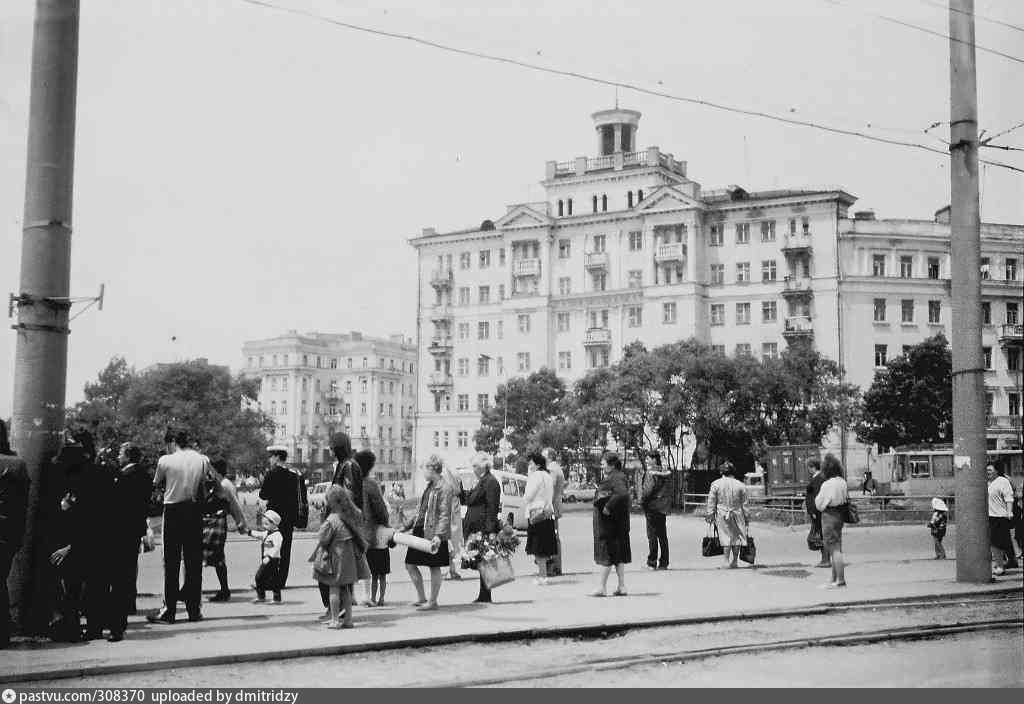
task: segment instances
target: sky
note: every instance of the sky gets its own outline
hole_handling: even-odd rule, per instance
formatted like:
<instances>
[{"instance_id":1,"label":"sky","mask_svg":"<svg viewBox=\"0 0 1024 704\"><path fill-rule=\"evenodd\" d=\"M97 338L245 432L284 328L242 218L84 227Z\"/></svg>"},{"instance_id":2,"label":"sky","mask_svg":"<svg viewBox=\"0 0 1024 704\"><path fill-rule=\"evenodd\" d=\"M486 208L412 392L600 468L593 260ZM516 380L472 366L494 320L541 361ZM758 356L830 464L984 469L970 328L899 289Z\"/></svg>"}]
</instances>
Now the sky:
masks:
<instances>
[{"instance_id":1,"label":"sky","mask_svg":"<svg viewBox=\"0 0 1024 704\"><path fill-rule=\"evenodd\" d=\"M87 297L106 284L104 310L89 309L71 325L67 401L70 406L111 357L122 354L134 366L199 357L240 368L242 342L291 330L416 335L415 251L407 242L424 228L457 229L500 217L508 204L543 199L544 162L595 154L591 112L614 106L612 87L459 55L235 0L90 0L82 3L77 116L71 293ZM495 2L416 0L361 4L340 0L266 0L273 5L652 89L943 148L949 125L924 132L932 123L949 121L949 41L871 15L880 14L946 34L948 14L932 0L761 0L594 3L580 0ZM642 112L637 146L656 146L688 162L688 175L708 190L736 183L749 189L840 184L880 217L928 219L949 200L948 157L715 110L620 89L619 104ZM0 281L4 296L18 288L34 2L0 2ZM1024 63L978 51L979 126L992 134L1024 121ZM982 170L982 214L985 221L1024 224L1024 175L990 167ZM977 44L1024 58L1024 32L978 19ZM0 349L0 418L11 412L15 337L9 326ZM977 14L1024 27L1024 4L1016 0L976 0ZM982 156L1024 167L1024 152L988 150ZM998 141L1024 147L1024 127Z\"/></svg>"}]
</instances>

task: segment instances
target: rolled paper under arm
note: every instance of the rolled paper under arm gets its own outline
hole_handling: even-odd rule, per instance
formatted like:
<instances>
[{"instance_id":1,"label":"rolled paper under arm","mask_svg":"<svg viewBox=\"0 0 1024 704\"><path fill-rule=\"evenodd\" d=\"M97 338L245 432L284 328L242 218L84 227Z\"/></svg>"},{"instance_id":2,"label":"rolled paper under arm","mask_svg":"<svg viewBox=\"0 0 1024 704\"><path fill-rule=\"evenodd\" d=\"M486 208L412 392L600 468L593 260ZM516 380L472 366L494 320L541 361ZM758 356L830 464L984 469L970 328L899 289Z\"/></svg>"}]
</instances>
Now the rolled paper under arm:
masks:
<instances>
[{"instance_id":1,"label":"rolled paper under arm","mask_svg":"<svg viewBox=\"0 0 1024 704\"><path fill-rule=\"evenodd\" d=\"M436 554L440 545L436 545L431 541L415 536L410 533L397 532L394 528L382 527L378 527L378 541L383 544L392 541L396 544L405 546L418 551L430 554Z\"/></svg>"}]
</instances>

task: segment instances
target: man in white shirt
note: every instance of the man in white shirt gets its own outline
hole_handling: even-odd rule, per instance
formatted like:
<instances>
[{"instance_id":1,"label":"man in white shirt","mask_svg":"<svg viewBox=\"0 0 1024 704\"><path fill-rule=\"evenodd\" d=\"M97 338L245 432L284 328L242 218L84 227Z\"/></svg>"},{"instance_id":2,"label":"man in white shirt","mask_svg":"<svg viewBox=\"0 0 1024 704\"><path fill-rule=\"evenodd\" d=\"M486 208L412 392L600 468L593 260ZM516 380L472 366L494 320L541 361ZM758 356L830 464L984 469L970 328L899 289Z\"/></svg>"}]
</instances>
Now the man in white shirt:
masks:
<instances>
[{"instance_id":1,"label":"man in white shirt","mask_svg":"<svg viewBox=\"0 0 1024 704\"><path fill-rule=\"evenodd\" d=\"M547 462L547 467L553 480L553 502L556 536L556 543L557 553L548 560L548 575L553 576L562 576L562 544L559 529L559 521L562 514L562 497L566 481L564 472L560 464L556 461L557 457L553 449L549 447L544 449L543 453Z\"/></svg>"},{"instance_id":2,"label":"man in white shirt","mask_svg":"<svg viewBox=\"0 0 1024 704\"><path fill-rule=\"evenodd\" d=\"M1004 575L1006 563L1013 554L1010 532L1014 494L1012 485L1005 475L1005 469L1001 466L998 470L993 464L987 464L986 471L988 482L988 508L991 552L993 567L993 575Z\"/></svg>"},{"instance_id":3,"label":"man in white shirt","mask_svg":"<svg viewBox=\"0 0 1024 704\"><path fill-rule=\"evenodd\" d=\"M151 623L175 624L177 601L184 601L190 622L201 620L202 552L203 528L200 496L204 478L213 471L208 458L189 447L190 439L186 430L169 431L165 437L168 453L159 458L153 482L154 486L164 488L164 510L162 527L164 556L164 608L159 614L148 617ZM184 587L179 589L179 571L183 560L185 573Z\"/></svg>"}]
</instances>

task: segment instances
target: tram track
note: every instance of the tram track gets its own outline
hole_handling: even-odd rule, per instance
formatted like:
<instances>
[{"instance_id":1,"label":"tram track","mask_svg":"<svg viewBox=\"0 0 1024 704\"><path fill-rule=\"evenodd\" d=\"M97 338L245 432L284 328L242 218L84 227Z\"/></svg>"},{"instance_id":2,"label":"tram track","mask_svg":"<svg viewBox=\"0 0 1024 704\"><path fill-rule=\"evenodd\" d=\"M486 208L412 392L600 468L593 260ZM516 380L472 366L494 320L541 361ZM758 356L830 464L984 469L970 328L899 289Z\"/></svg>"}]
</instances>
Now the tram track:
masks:
<instances>
[{"instance_id":1,"label":"tram track","mask_svg":"<svg viewBox=\"0 0 1024 704\"><path fill-rule=\"evenodd\" d=\"M724 656L789 651L815 647L849 647L888 642L924 640L987 631L1016 630L1024 634L1024 618L1019 594L988 598L959 597L934 601L902 600L881 603L869 602L834 605L813 612L815 616L823 615L822 611L834 614L845 612L932 609L1004 603L1015 607L1016 615L1012 618L961 620L876 629L841 632L785 639L765 640L701 648L663 650L650 653L588 658L563 665L533 668L526 672L505 672L500 675L426 682L404 685L411 687L439 688L458 687L487 687L526 682L539 682L568 676L657 665L679 664ZM622 631L612 631L610 637L622 635Z\"/></svg>"}]
</instances>

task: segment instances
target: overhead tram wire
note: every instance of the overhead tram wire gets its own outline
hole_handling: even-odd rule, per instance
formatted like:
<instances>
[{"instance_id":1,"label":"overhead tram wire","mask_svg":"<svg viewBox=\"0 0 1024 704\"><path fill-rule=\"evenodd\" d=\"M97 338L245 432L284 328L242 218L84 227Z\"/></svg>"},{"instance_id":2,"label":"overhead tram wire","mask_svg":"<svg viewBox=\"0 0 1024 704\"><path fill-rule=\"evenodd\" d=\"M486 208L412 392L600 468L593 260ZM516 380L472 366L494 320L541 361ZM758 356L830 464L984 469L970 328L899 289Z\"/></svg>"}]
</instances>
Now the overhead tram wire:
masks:
<instances>
[{"instance_id":1,"label":"overhead tram wire","mask_svg":"<svg viewBox=\"0 0 1024 704\"><path fill-rule=\"evenodd\" d=\"M1024 32L1024 28L1014 24L976 13L972 13L966 12L957 8L949 8L943 3L937 2L934 0L919 0L923 3L940 9L944 11L952 10L954 12L969 15L973 15L976 19L1005 27L1011 29Z\"/></svg>"},{"instance_id":2,"label":"overhead tram wire","mask_svg":"<svg viewBox=\"0 0 1024 704\"><path fill-rule=\"evenodd\" d=\"M1013 126L995 134L989 137L982 141L982 144L987 144L993 140L1017 130L1024 126L1024 122L1021 122Z\"/></svg>"},{"instance_id":3,"label":"overhead tram wire","mask_svg":"<svg viewBox=\"0 0 1024 704\"><path fill-rule=\"evenodd\" d=\"M243 3L303 17L359 32L406 41L451 53L524 68L531 70L590 82L611 87L619 87L647 95L751 117L756 117L791 125L805 127L831 133L948 156L948 151L919 143L881 137L854 130L830 126L806 120L802 120L757 110L741 108L692 97L676 95L643 87L636 84L594 76L578 72L544 66L526 61L451 46L413 35L397 33L342 21L312 12L278 5L262 0L238 0ZM1000 162L982 160L979 162L1024 174L1024 169Z\"/></svg>"},{"instance_id":4,"label":"overhead tram wire","mask_svg":"<svg viewBox=\"0 0 1024 704\"><path fill-rule=\"evenodd\" d=\"M919 31L927 34L974 47L975 49L999 56L1018 63L1024 64L1024 59L972 42L953 37L947 34L888 16L850 6L839 0L821 0L833 6L841 7L885 21Z\"/></svg>"}]
</instances>

